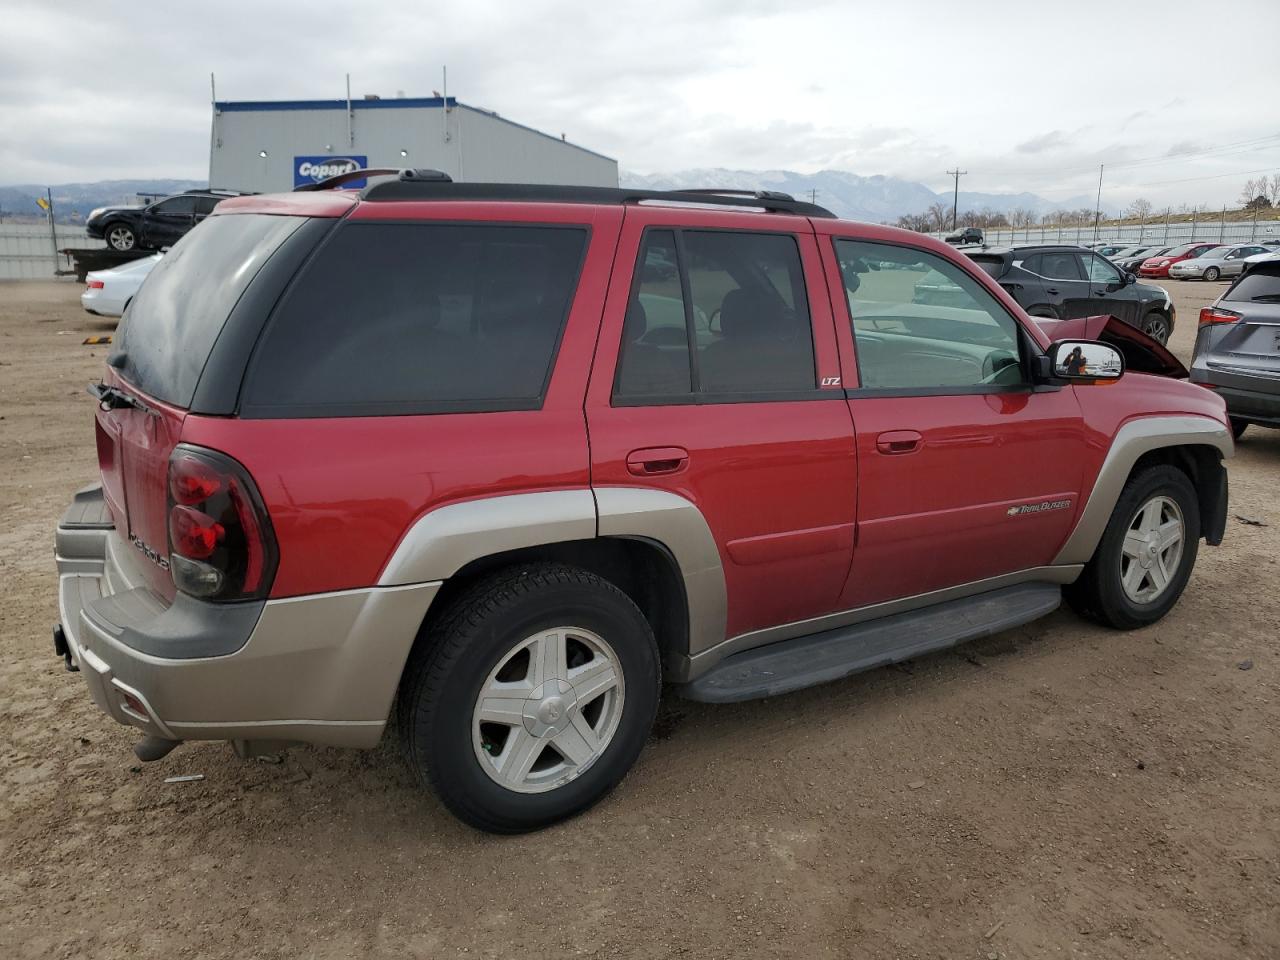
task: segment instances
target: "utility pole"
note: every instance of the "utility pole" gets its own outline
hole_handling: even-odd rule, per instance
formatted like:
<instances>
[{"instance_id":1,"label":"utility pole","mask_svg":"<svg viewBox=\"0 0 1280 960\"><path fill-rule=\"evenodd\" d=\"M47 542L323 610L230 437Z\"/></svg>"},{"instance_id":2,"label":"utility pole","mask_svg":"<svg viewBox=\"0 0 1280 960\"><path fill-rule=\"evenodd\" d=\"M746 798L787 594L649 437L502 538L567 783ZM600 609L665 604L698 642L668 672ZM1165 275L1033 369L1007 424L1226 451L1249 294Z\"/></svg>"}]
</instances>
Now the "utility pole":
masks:
<instances>
[{"instance_id":1,"label":"utility pole","mask_svg":"<svg viewBox=\"0 0 1280 960\"><path fill-rule=\"evenodd\" d=\"M947 171L947 174L954 177L955 184L953 196L953 220L951 229L954 231L957 226L958 204L958 185L959 177L963 175L967 175L968 171L963 171L958 168L952 171Z\"/></svg>"},{"instance_id":2,"label":"utility pole","mask_svg":"<svg viewBox=\"0 0 1280 960\"><path fill-rule=\"evenodd\" d=\"M811 188L810 193L810 203L816 204L816 200L818 191L814 188Z\"/></svg>"},{"instance_id":3,"label":"utility pole","mask_svg":"<svg viewBox=\"0 0 1280 960\"><path fill-rule=\"evenodd\" d=\"M1104 164L1100 164L1099 180L1095 208L1095 218L1093 236L1095 242L1098 238L1098 230L1100 218L1100 199L1102 184Z\"/></svg>"}]
</instances>

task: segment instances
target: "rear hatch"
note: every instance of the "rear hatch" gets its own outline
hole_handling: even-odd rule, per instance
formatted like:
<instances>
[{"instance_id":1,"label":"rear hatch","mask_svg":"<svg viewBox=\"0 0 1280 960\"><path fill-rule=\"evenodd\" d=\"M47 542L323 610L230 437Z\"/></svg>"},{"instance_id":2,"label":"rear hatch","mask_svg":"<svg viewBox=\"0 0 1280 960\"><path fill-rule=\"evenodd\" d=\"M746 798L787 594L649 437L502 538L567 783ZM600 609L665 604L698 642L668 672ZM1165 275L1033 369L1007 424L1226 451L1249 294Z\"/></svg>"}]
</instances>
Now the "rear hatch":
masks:
<instances>
[{"instance_id":1,"label":"rear hatch","mask_svg":"<svg viewBox=\"0 0 1280 960\"><path fill-rule=\"evenodd\" d=\"M132 302L120 326L115 351L110 355L103 384L113 389L96 410L97 448L105 498L118 531L146 558L143 566L150 586L170 600L175 590L168 572L168 465L205 364L231 311L265 262L305 220L301 217L245 214L230 216L211 216L185 236L158 262Z\"/></svg>"},{"instance_id":2,"label":"rear hatch","mask_svg":"<svg viewBox=\"0 0 1280 960\"><path fill-rule=\"evenodd\" d=\"M1218 335L1204 360L1209 369L1229 374L1272 379L1280 376L1280 262L1256 265L1234 283L1217 303L1215 314L1240 316L1236 322L1213 324L1211 328ZM1242 380L1239 385L1248 389L1248 384Z\"/></svg>"}]
</instances>

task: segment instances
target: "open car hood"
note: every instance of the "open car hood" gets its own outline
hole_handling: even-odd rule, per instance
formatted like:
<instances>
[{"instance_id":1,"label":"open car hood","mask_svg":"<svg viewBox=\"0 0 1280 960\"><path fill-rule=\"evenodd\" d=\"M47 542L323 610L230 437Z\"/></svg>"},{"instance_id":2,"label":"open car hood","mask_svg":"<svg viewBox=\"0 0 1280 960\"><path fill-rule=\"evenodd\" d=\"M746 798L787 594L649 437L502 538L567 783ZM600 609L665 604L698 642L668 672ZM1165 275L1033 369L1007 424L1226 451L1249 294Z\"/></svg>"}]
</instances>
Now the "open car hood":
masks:
<instances>
[{"instance_id":1,"label":"open car hood","mask_svg":"<svg viewBox=\"0 0 1280 960\"><path fill-rule=\"evenodd\" d=\"M1104 342L1118 349L1124 358L1127 370L1182 379L1189 377L1189 371L1163 344L1134 327L1108 315L1097 315L1088 317L1063 320L1035 317L1031 319L1054 341L1070 339L1093 340Z\"/></svg>"}]
</instances>

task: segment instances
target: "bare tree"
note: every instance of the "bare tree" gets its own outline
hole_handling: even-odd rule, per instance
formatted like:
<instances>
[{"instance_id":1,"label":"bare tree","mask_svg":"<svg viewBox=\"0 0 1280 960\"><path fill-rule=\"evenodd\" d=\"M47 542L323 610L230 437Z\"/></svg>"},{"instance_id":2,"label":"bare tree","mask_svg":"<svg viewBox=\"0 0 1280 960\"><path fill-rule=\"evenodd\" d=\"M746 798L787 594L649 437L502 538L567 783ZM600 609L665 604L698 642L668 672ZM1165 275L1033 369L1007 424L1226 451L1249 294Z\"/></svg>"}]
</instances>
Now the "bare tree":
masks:
<instances>
[{"instance_id":1,"label":"bare tree","mask_svg":"<svg viewBox=\"0 0 1280 960\"><path fill-rule=\"evenodd\" d=\"M1280 203L1280 173L1276 173L1270 178L1269 191L1269 196L1273 204Z\"/></svg>"},{"instance_id":2,"label":"bare tree","mask_svg":"<svg viewBox=\"0 0 1280 960\"><path fill-rule=\"evenodd\" d=\"M1034 226L1037 222L1038 218L1034 211L1023 207L1018 207L1009 212L1008 219L1012 226L1016 228Z\"/></svg>"},{"instance_id":3,"label":"bare tree","mask_svg":"<svg viewBox=\"0 0 1280 960\"><path fill-rule=\"evenodd\" d=\"M1243 186L1238 201L1241 207L1251 210L1257 199L1261 197L1269 201L1270 185L1268 179L1265 175L1257 179L1249 178Z\"/></svg>"},{"instance_id":4,"label":"bare tree","mask_svg":"<svg viewBox=\"0 0 1280 960\"><path fill-rule=\"evenodd\" d=\"M936 201L928 208L927 213L933 224L933 229L940 232L949 226L952 219L952 208L939 201Z\"/></svg>"},{"instance_id":5,"label":"bare tree","mask_svg":"<svg viewBox=\"0 0 1280 960\"><path fill-rule=\"evenodd\" d=\"M900 216L897 220L896 224L899 228L926 233L932 229L933 220L927 213L923 214L908 214Z\"/></svg>"},{"instance_id":6,"label":"bare tree","mask_svg":"<svg viewBox=\"0 0 1280 960\"><path fill-rule=\"evenodd\" d=\"M1145 220L1152 214L1152 204L1144 198L1139 197L1133 201L1125 212L1125 216L1129 218Z\"/></svg>"}]
</instances>

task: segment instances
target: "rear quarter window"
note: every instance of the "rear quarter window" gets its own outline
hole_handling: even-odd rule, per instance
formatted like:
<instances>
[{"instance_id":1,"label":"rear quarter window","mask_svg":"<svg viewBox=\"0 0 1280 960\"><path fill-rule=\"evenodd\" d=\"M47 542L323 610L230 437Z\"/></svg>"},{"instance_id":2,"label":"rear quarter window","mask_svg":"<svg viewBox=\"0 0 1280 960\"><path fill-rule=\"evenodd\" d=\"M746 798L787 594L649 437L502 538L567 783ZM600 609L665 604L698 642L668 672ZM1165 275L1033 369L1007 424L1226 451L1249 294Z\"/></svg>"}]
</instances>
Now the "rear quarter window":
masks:
<instances>
[{"instance_id":1,"label":"rear quarter window","mask_svg":"<svg viewBox=\"0 0 1280 960\"><path fill-rule=\"evenodd\" d=\"M296 278L270 321L249 367L240 413L248 417L329 417L526 409L540 408L575 290L589 232L583 227L472 224L344 223Z\"/></svg>"},{"instance_id":2,"label":"rear quarter window","mask_svg":"<svg viewBox=\"0 0 1280 960\"><path fill-rule=\"evenodd\" d=\"M998 279L1004 273L1005 267L1005 263L1004 259L998 256L983 256L979 255L969 257L977 266L994 279Z\"/></svg>"},{"instance_id":3,"label":"rear quarter window","mask_svg":"<svg viewBox=\"0 0 1280 960\"><path fill-rule=\"evenodd\" d=\"M183 237L158 261L131 302L120 327L117 352L111 359L125 379L147 394L178 407L189 408L200 375L232 309L269 258L306 218L247 215L210 217Z\"/></svg>"}]
</instances>

